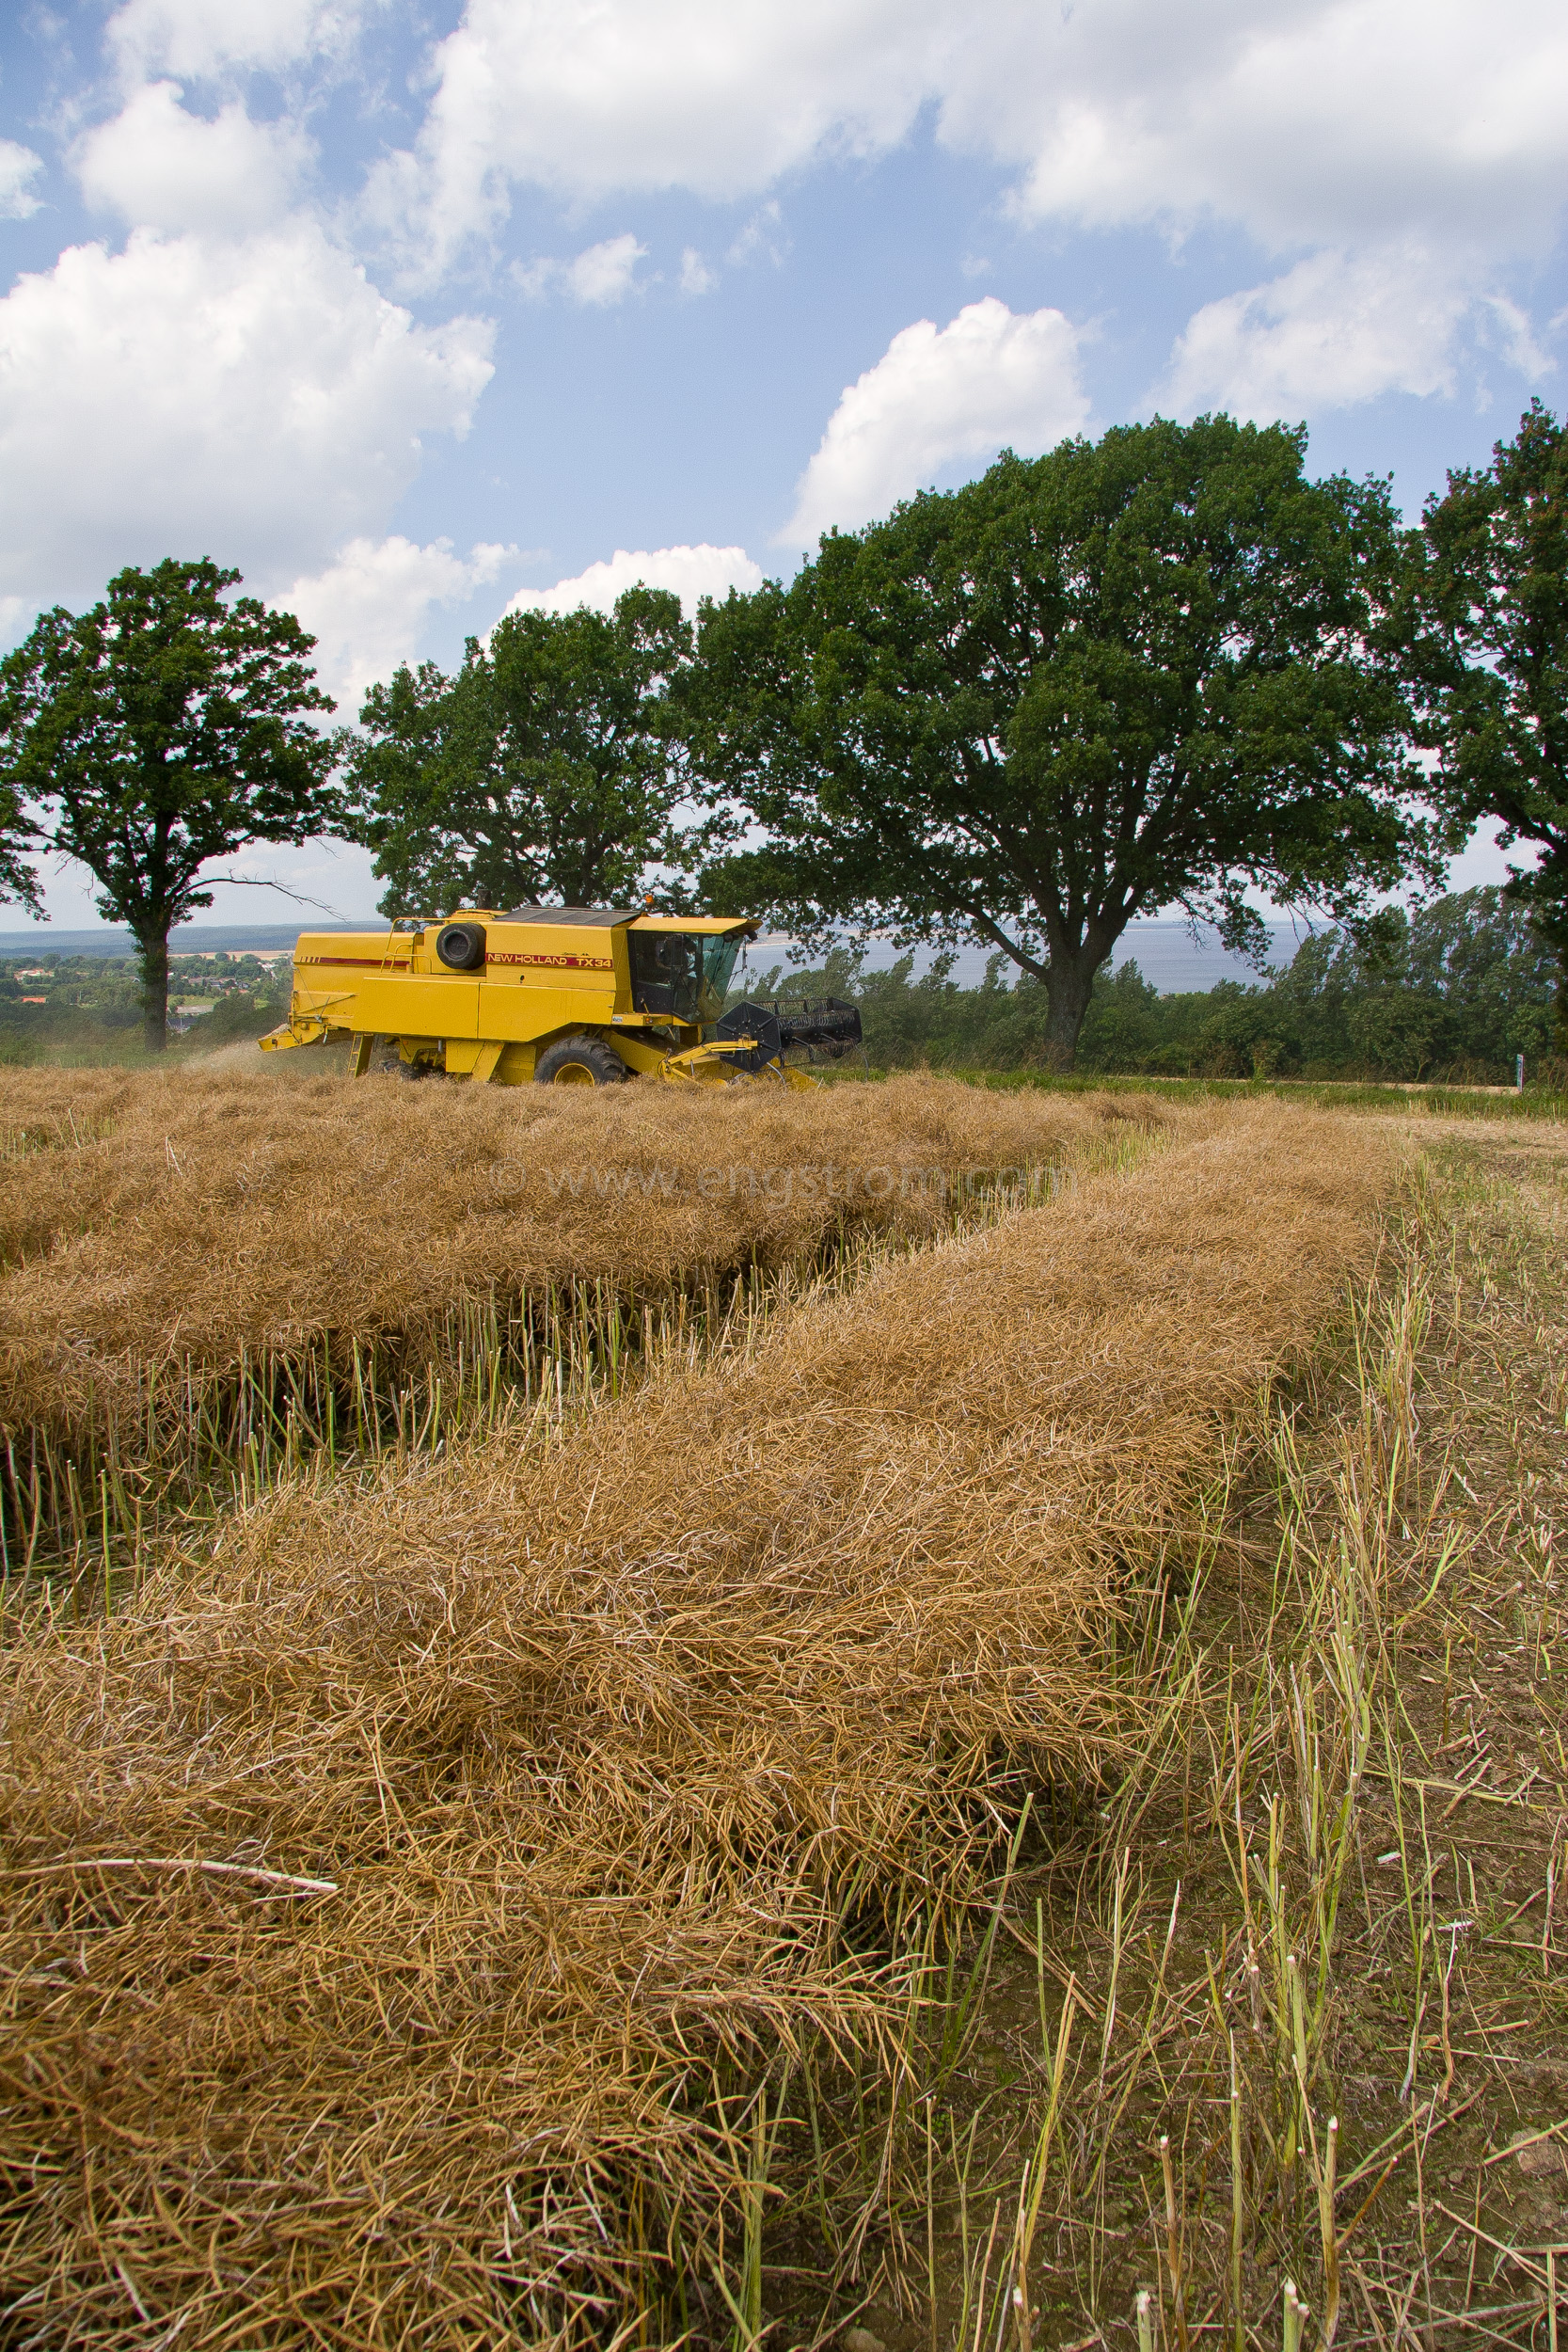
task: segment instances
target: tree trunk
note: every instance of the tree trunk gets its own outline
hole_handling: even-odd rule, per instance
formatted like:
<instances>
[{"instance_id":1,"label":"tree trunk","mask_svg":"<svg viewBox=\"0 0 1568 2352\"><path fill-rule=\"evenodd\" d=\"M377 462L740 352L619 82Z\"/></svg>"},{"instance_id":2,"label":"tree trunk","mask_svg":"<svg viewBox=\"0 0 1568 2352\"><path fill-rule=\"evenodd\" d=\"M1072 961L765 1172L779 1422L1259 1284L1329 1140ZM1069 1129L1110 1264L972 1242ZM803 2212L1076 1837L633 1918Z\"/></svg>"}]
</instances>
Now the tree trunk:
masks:
<instances>
[{"instance_id":1,"label":"tree trunk","mask_svg":"<svg viewBox=\"0 0 1568 2352\"><path fill-rule=\"evenodd\" d=\"M1085 968L1083 955L1059 963L1053 958L1047 966L1048 1016L1046 1037L1046 1065L1052 1072L1066 1074L1073 1070L1077 1044L1092 994L1095 965Z\"/></svg>"},{"instance_id":2,"label":"tree trunk","mask_svg":"<svg viewBox=\"0 0 1568 2352\"><path fill-rule=\"evenodd\" d=\"M140 937L137 942L143 1005L145 1049L150 1053L161 1053L166 1049L168 971L167 929L158 934Z\"/></svg>"}]
</instances>

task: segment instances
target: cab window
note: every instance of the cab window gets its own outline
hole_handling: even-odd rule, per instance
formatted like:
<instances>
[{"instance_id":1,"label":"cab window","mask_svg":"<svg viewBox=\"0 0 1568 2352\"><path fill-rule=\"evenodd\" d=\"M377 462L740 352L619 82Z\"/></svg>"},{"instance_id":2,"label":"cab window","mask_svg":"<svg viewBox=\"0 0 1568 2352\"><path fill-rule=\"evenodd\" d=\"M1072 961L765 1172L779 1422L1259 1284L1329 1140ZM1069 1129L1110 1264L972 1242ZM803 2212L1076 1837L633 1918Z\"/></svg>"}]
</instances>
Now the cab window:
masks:
<instances>
[{"instance_id":1,"label":"cab window","mask_svg":"<svg viewBox=\"0 0 1568 2352\"><path fill-rule=\"evenodd\" d=\"M638 1011L687 1023L698 1022L702 982L701 942L696 935L670 932L633 932L628 935L633 1002Z\"/></svg>"}]
</instances>

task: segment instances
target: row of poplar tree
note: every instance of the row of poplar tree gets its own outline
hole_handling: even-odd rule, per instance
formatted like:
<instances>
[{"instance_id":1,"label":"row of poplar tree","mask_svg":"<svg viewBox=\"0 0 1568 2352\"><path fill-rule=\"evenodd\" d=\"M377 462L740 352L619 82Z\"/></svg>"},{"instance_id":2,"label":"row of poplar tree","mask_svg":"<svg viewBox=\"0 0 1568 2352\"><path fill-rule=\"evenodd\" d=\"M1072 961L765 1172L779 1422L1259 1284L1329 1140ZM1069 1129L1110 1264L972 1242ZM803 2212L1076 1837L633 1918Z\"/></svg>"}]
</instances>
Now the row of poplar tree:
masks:
<instances>
[{"instance_id":1,"label":"row of poplar tree","mask_svg":"<svg viewBox=\"0 0 1568 2352\"><path fill-rule=\"evenodd\" d=\"M355 727L333 728L299 622L235 591L240 578L207 560L122 571L90 612L49 612L0 668L0 896L37 905L36 855L59 850L84 862L139 947L150 1046L164 1042L169 930L210 902L211 864L245 843L336 834L372 849L388 915L523 903L657 903L762 914L807 946L878 932L900 945L981 942L1046 988L1048 1059L1069 1066L1097 974L1135 915L1180 907L1244 952L1265 945L1248 892L1354 924L1394 889L1436 890L1447 860L1484 818L1533 850L1512 887L1560 970L1560 1020L1568 1018L1568 431L1536 403L1487 468L1455 472L1415 528L1403 528L1386 481L1307 477L1305 428L1243 426L1225 416L1117 428L1026 462L1008 453L964 488L921 494L858 533L831 532L793 580L704 603L690 625L673 596L639 585L606 613L510 612L450 675L427 662L372 689Z\"/></svg>"}]
</instances>

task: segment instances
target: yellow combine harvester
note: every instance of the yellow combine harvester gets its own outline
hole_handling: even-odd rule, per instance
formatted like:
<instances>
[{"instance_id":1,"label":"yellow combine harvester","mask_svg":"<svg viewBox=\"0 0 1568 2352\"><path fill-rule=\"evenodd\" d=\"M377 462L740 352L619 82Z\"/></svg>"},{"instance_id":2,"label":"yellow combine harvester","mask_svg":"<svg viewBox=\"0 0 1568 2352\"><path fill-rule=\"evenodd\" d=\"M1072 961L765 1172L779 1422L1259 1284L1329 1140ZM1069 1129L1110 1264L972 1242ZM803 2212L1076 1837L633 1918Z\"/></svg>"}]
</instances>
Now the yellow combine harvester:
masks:
<instances>
[{"instance_id":1,"label":"yellow combine harvester","mask_svg":"<svg viewBox=\"0 0 1568 2352\"><path fill-rule=\"evenodd\" d=\"M368 1072L378 1038L395 1049L402 1073L412 1078L438 1072L489 1083L613 1084L641 1073L695 1083L726 1084L746 1077L800 1088L816 1082L783 1058L789 1045L821 1046L835 1056L861 1039L859 1012L833 999L793 1014L750 1002L723 1010L740 946L757 935L754 920L659 915L614 909L527 906L507 913L464 912L446 921L409 919L371 934L305 933L297 942L289 1020L261 1041L263 1050L316 1044L344 1034L352 1040L354 1075Z\"/></svg>"}]
</instances>

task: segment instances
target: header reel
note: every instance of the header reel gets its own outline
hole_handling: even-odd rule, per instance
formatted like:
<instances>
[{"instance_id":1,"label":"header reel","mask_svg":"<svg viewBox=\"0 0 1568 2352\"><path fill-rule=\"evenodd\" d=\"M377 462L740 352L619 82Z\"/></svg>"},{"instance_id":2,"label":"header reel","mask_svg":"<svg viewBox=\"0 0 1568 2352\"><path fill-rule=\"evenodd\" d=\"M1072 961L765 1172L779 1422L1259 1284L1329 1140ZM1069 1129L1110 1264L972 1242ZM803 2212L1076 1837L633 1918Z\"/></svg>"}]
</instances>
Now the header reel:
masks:
<instances>
[{"instance_id":1,"label":"header reel","mask_svg":"<svg viewBox=\"0 0 1568 2352\"><path fill-rule=\"evenodd\" d=\"M728 1010L716 1025L715 1040L749 1038L755 1041L751 1048L722 1056L733 1066L757 1074L768 1062L782 1062L783 1054L793 1047L806 1047L814 1059L820 1054L826 1059L836 1060L863 1041L859 1009L846 1001L830 997L785 1010L776 1000L771 1006L746 1000Z\"/></svg>"}]
</instances>

